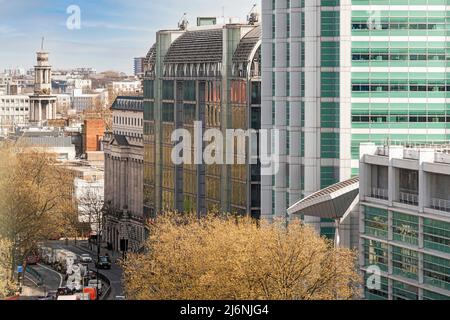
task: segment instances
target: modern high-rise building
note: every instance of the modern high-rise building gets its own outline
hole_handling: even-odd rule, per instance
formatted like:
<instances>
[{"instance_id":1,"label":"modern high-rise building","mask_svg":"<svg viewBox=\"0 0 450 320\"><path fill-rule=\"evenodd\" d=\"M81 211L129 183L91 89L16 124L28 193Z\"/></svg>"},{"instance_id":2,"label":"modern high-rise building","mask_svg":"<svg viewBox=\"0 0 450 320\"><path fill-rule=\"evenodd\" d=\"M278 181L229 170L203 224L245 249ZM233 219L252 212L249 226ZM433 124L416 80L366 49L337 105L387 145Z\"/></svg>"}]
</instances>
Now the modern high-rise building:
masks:
<instances>
[{"instance_id":1,"label":"modern high-rise building","mask_svg":"<svg viewBox=\"0 0 450 320\"><path fill-rule=\"evenodd\" d=\"M449 81L446 71L448 63L448 21L450 6L445 0L263 0L262 87L262 128L275 128L281 130L281 168L273 177L262 177L262 216L269 217L286 214L286 208L300 199L320 189L358 174L360 143L373 141L379 144L387 141L403 143L414 142L441 142L450 140L446 122L450 119L448 99ZM306 221L315 224L322 234L332 236L334 231L329 221L305 216Z\"/></svg>"},{"instance_id":2,"label":"modern high-rise building","mask_svg":"<svg viewBox=\"0 0 450 320\"><path fill-rule=\"evenodd\" d=\"M365 299L426 300L450 300L450 196L448 192L450 185L450 146L422 146L408 147L389 145L378 147L374 143L361 144L360 171L360 231L359 263L365 276Z\"/></svg>"},{"instance_id":3,"label":"modern high-rise building","mask_svg":"<svg viewBox=\"0 0 450 320\"><path fill-rule=\"evenodd\" d=\"M138 57L134 58L134 75L139 77L143 76L144 72L144 67L145 57Z\"/></svg>"},{"instance_id":4,"label":"modern high-rise building","mask_svg":"<svg viewBox=\"0 0 450 320\"><path fill-rule=\"evenodd\" d=\"M199 215L211 210L260 216L260 178L259 165L250 163L249 156L244 164L231 165L198 163L177 165L173 163L171 155L175 143L170 139L175 129L184 129L192 135L191 146L195 140L202 146L198 150L203 151L207 144L202 141L202 136L196 138L194 132L195 123L201 123L200 129L204 133L209 129L215 129L221 132L225 138L227 129L259 129L261 94L260 62L261 28L253 23L245 24L212 25L189 28L184 21L177 30L162 30L157 33L156 43L150 50L146 59L146 71L144 81L144 211L148 217L165 210L176 210L180 212L195 212ZM228 140L224 142L224 149L231 142ZM246 150L251 148L247 142Z\"/></svg>"}]
</instances>

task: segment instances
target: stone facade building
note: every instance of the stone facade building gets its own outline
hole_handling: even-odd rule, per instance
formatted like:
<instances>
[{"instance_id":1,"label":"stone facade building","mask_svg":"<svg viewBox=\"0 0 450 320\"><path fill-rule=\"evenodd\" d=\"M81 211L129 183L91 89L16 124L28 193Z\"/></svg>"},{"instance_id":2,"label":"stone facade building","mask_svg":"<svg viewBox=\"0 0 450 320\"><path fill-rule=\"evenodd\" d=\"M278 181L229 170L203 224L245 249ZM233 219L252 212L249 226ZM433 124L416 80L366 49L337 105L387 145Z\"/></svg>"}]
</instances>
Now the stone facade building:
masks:
<instances>
[{"instance_id":1,"label":"stone facade building","mask_svg":"<svg viewBox=\"0 0 450 320\"><path fill-rule=\"evenodd\" d=\"M106 132L103 143L105 155L105 203L109 211L106 218L105 230L106 234L106 240L113 250L120 251L120 239L128 239L128 251L137 251L141 249L145 238L145 222L143 218L143 139L143 97L129 97L119 96L112 106L113 116L112 132Z\"/></svg>"}]
</instances>

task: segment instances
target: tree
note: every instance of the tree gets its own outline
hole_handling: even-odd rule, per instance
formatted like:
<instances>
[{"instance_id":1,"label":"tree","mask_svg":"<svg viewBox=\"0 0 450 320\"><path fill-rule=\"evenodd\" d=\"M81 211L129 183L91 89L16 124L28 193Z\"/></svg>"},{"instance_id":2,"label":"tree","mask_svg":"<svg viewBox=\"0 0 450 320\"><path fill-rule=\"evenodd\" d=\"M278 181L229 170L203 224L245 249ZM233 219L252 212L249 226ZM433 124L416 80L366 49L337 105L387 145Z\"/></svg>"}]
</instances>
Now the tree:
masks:
<instances>
[{"instance_id":1,"label":"tree","mask_svg":"<svg viewBox=\"0 0 450 320\"><path fill-rule=\"evenodd\" d=\"M269 300L285 300L350 299L357 295L357 289L360 282L357 270L355 253L347 249L334 247L332 243L316 234L314 230L298 221L291 222L287 227L281 220L271 224L263 221L257 224L249 218L225 217L210 215L200 220L190 215L165 214L157 218L150 226L150 236L147 242L147 252L143 254L133 254L123 263L125 292L130 299L192 299L197 300L208 299L232 300L236 299Z\"/></svg>"},{"instance_id":2,"label":"tree","mask_svg":"<svg viewBox=\"0 0 450 320\"><path fill-rule=\"evenodd\" d=\"M61 217L65 215L66 203L72 199L71 188L71 182L66 173L56 160L54 155L18 144L2 143L0 147L0 196L0 238L7 241L12 245L9 247L11 259L10 264L11 276L18 265L26 266L26 259L36 248L39 242L61 233L64 228Z\"/></svg>"},{"instance_id":3,"label":"tree","mask_svg":"<svg viewBox=\"0 0 450 320\"><path fill-rule=\"evenodd\" d=\"M95 230L97 234L97 241L98 249L100 249L101 238L101 234L104 227L104 222L106 218L105 209L104 196L102 190L97 189L92 187L88 187L81 196L78 201L78 207L80 219L82 222L87 223L91 227L91 231Z\"/></svg>"},{"instance_id":4,"label":"tree","mask_svg":"<svg viewBox=\"0 0 450 320\"><path fill-rule=\"evenodd\" d=\"M0 238L0 299L2 299L12 295L17 291L17 287L12 280L14 276L11 270L12 257L11 254L12 250L12 246L11 242L5 239Z\"/></svg>"}]
</instances>

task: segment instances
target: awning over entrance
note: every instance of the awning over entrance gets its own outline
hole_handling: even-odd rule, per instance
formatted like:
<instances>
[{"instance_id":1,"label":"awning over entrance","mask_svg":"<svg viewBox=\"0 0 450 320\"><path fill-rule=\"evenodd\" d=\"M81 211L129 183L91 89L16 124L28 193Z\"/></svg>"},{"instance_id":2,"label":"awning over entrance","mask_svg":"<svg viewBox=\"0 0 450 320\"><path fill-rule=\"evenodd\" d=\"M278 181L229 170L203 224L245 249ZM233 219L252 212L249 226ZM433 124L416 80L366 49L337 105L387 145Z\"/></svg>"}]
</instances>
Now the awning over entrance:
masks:
<instances>
[{"instance_id":1,"label":"awning over entrance","mask_svg":"<svg viewBox=\"0 0 450 320\"><path fill-rule=\"evenodd\" d=\"M288 214L293 215L304 215L318 217L320 218L339 219L343 218L349 210L350 207L354 204L355 200L359 195L359 177L356 177L349 180L341 182L316 192L298 202L288 209Z\"/></svg>"}]
</instances>

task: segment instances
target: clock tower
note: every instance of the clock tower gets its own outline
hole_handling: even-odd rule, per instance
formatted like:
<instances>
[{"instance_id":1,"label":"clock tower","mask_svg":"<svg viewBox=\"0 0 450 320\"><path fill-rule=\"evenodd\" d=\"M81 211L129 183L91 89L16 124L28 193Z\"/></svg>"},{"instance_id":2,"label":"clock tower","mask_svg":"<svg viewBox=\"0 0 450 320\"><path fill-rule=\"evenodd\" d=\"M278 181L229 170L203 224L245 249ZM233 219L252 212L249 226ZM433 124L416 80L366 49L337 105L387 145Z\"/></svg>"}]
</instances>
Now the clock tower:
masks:
<instances>
[{"instance_id":1,"label":"clock tower","mask_svg":"<svg viewBox=\"0 0 450 320\"><path fill-rule=\"evenodd\" d=\"M49 63L49 53L44 50L44 38L42 41L41 50L37 52L37 63L35 67L35 78L34 93L30 98L30 122L43 126L48 120L56 119L56 97L51 95L52 91L51 76L51 67Z\"/></svg>"}]
</instances>

